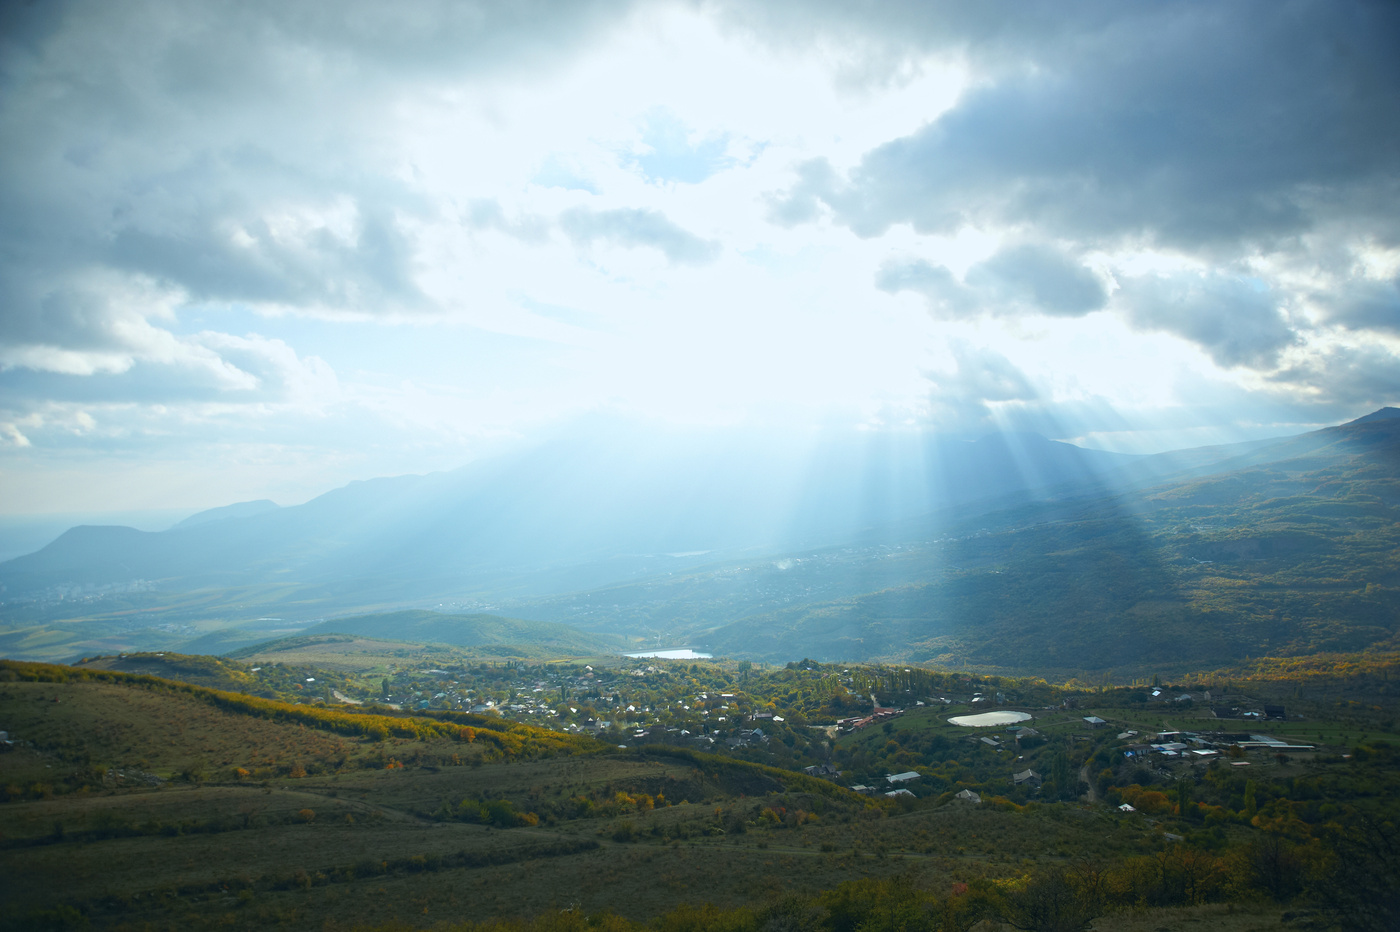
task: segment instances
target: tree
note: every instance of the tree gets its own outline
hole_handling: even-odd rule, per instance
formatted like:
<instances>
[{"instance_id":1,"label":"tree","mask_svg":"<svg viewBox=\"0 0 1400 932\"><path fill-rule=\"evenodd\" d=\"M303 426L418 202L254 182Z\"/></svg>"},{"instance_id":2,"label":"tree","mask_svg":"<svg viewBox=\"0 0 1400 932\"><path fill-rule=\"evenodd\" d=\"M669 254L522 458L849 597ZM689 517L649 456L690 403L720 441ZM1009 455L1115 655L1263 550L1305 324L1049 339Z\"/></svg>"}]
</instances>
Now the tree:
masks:
<instances>
[{"instance_id":1,"label":"tree","mask_svg":"<svg viewBox=\"0 0 1400 932\"><path fill-rule=\"evenodd\" d=\"M1070 764L1068 756L1063 750L1057 753L1052 761L1051 775L1058 795L1062 798L1068 799L1076 795L1077 785L1072 782Z\"/></svg>"},{"instance_id":2,"label":"tree","mask_svg":"<svg viewBox=\"0 0 1400 932\"><path fill-rule=\"evenodd\" d=\"M1307 866L1303 850L1280 830L1269 828L1259 834L1243 852L1245 877L1248 883L1278 902L1285 902L1302 891Z\"/></svg>"},{"instance_id":3,"label":"tree","mask_svg":"<svg viewBox=\"0 0 1400 932\"><path fill-rule=\"evenodd\" d=\"M1400 927L1400 831L1392 824L1383 824L1363 818L1351 820L1331 841L1335 852L1330 869L1321 879L1314 897L1320 907L1349 929L1365 932L1386 932Z\"/></svg>"},{"instance_id":4,"label":"tree","mask_svg":"<svg viewBox=\"0 0 1400 932\"><path fill-rule=\"evenodd\" d=\"M1082 895L1080 879L1062 868L1058 867L1033 874L1025 883L1008 893L1004 918L1016 928L1030 932L1076 932L1085 928L1098 912L1092 897Z\"/></svg>"},{"instance_id":5,"label":"tree","mask_svg":"<svg viewBox=\"0 0 1400 932\"><path fill-rule=\"evenodd\" d=\"M1192 790L1192 784L1190 779L1184 777L1177 782L1176 791L1178 814L1183 819L1189 819L1192 808L1191 794Z\"/></svg>"}]
</instances>

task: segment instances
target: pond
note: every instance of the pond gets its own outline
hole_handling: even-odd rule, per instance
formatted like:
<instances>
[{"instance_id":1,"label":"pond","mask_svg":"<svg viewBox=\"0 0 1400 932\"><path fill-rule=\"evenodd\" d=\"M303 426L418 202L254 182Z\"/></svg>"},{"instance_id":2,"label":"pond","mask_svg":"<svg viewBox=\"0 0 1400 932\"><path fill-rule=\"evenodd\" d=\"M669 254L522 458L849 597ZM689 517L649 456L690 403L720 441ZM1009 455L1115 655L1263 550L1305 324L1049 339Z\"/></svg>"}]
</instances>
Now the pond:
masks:
<instances>
[{"instance_id":1,"label":"pond","mask_svg":"<svg viewBox=\"0 0 1400 932\"><path fill-rule=\"evenodd\" d=\"M989 727L1007 725L1029 720L1033 717L1029 713L1010 711L993 711L983 713L953 717L948 720L950 724L975 727Z\"/></svg>"},{"instance_id":2,"label":"pond","mask_svg":"<svg viewBox=\"0 0 1400 932\"><path fill-rule=\"evenodd\" d=\"M630 652L623 655L629 658L649 658L687 660L698 659L710 659L714 656L709 653L697 652L689 648L669 649L635 652Z\"/></svg>"}]
</instances>

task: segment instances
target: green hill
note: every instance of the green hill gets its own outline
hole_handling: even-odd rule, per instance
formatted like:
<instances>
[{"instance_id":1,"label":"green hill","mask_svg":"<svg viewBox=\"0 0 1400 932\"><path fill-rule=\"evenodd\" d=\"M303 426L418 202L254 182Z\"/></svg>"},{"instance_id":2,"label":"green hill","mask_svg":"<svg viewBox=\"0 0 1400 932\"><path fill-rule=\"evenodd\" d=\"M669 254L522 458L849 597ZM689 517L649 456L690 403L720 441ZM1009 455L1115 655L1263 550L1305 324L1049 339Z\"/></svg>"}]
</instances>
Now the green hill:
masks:
<instances>
[{"instance_id":1,"label":"green hill","mask_svg":"<svg viewBox=\"0 0 1400 932\"><path fill-rule=\"evenodd\" d=\"M590 634L560 623L522 620L486 614L448 614L416 610L331 619L307 629L304 635L340 634L424 644L440 644L468 648L501 646L563 654L584 655L618 652L621 643L609 636Z\"/></svg>"}]
</instances>

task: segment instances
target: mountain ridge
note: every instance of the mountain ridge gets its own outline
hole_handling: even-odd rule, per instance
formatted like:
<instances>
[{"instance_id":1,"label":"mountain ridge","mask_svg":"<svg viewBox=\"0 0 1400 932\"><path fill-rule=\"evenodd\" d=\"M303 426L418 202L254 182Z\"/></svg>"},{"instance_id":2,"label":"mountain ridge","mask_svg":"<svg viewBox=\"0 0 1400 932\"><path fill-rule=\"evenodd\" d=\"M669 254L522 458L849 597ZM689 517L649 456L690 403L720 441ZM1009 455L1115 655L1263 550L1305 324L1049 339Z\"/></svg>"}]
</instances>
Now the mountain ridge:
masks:
<instances>
[{"instance_id":1,"label":"mountain ridge","mask_svg":"<svg viewBox=\"0 0 1400 932\"><path fill-rule=\"evenodd\" d=\"M431 607L447 613L500 613L622 640L665 633L711 651L775 660L794 650L819 659L926 659L1011 668L1062 651L1066 669L1132 668L1171 653L1173 636L1190 645L1181 662L1231 662L1264 650L1357 649L1389 644L1396 633L1400 576L1389 554L1400 553L1400 418L1369 417L1297 436L1140 458L1106 457L1042 437L1018 434L923 448L880 437L882 458L859 472L852 449L830 450L803 483L773 467L742 489L734 469L714 488L693 489L664 471L679 455L654 445L621 464L605 436L594 444L606 457L568 461L557 455L479 464L462 471L352 483L304 505L157 533L111 528L72 529L52 551L0 565L8 632L0 631L0 650L84 638L105 645L133 636L146 645L227 649L358 614ZM72 568L95 567L110 578L143 577L149 591L25 599L11 584L27 562L61 581ZM849 484L827 512L798 525L787 541L739 545L764 520L791 508L823 510L839 479ZM198 638L173 644L158 640L154 620L198 627ZM589 496L598 469L619 473L613 486ZM896 452L922 465L887 479ZM729 540L714 537L733 514L748 520ZM515 498L492 495L503 475L515 481ZM940 501L922 483L956 489ZM793 487L781 502L762 502L787 483ZM539 498L534 510L519 514L521 496ZM548 482L562 473L570 482L562 491ZM590 539L594 524L615 523Z\"/></svg>"}]
</instances>

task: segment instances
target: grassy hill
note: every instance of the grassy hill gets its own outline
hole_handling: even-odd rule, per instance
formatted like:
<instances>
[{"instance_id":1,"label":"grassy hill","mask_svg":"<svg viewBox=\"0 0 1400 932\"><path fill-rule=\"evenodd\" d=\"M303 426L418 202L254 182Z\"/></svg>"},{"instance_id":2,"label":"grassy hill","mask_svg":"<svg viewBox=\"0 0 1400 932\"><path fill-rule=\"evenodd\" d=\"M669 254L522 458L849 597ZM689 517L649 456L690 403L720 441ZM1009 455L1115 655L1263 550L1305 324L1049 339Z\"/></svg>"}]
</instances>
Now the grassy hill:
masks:
<instances>
[{"instance_id":1,"label":"grassy hill","mask_svg":"<svg viewBox=\"0 0 1400 932\"><path fill-rule=\"evenodd\" d=\"M1354 902L1327 898L1338 891L1364 894L1378 922L1399 869L1366 847L1365 818L1393 816L1397 799L1394 749L1378 740L1312 752L1304 762L1250 751L1237 767L1176 765L1178 773L1150 772L1124 759L1115 728L1201 727L1209 712L1155 707L1138 690L1075 691L1081 710L1035 711L1036 738L1023 740L1023 763L946 720L949 710L919 707L883 725L847 733L811 732L847 774L836 783L751 761L659 743L623 748L496 719L458 714L388 714L269 701L144 675L0 661L0 714L15 744L0 755L0 929L460 928L465 918L543 930L856 930L874 916L902 916L900 928L965 932L979 922L1011 920L1026 928L1078 928L1097 915L1096 929L1175 928L1185 922L1223 930L1283 930L1282 912L1303 909L1322 923L1358 917ZM1287 739L1339 741L1356 726L1350 708L1393 661L1338 695L1342 717L1287 724ZM801 668L742 677L754 691L803 703L798 686L829 684L840 668ZM960 674L903 675L893 669L848 671L862 691L973 685ZM858 795L838 784L916 771L915 794L898 799ZM1039 797L1008 782L1011 769L1032 766L1062 782ZM1050 897L1071 925L1033 924ZM1092 709L1116 727L1087 732L1080 716ZM696 672L678 664L654 675L661 684ZM957 801L959 787L979 792L981 804ZM797 732L774 721L774 742ZM1151 816L1116 809L1129 798ZM830 692L818 687L810 701L830 702ZM1238 687L1208 684L1244 701ZM1025 681L1037 698L1052 687Z\"/></svg>"}]
</instances>

